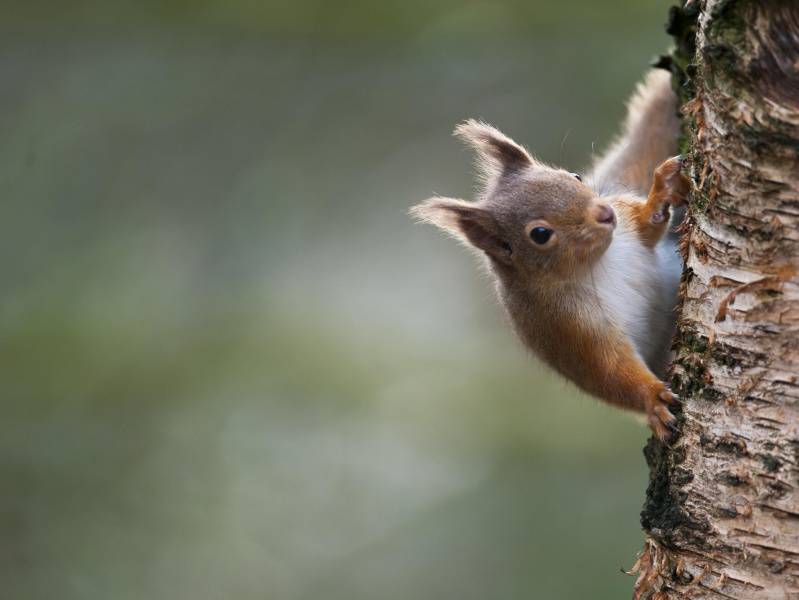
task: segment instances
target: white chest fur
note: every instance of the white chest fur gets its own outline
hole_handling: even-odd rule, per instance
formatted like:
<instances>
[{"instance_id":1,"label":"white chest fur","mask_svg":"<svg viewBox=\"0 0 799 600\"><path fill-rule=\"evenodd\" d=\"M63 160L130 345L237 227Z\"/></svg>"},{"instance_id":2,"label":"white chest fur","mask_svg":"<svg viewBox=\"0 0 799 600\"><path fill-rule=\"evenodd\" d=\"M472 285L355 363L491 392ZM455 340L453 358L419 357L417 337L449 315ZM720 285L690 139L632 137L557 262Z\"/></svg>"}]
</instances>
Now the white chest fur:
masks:
<instances>
[{"instance_id":1,"label":"white chest fur","mask_svg":"<svg viewBox=\"0 0 799 600\"><path fill-rule=\"evenodd\" d=\"M611 245L592 270L590 284L596 291L599 299L601 319L607 319L623 330L647 365L656 373L661 374L666 365L670 343L675 321L676 292L679 281L681 266L673 239L666 235L654 249L645 247L634 233L620 223L614 234Z\"/></svg>"}]
</instances>

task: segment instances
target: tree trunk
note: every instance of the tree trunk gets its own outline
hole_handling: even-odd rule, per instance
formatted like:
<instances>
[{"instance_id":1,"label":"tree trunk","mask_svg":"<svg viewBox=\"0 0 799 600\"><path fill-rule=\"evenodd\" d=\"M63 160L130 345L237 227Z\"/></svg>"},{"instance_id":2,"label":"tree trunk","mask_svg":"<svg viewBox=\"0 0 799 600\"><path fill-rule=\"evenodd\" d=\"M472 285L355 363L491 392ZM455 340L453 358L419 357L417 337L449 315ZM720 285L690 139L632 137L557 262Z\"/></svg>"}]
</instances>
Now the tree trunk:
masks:
<instances>
[{"instance_id":1,"label":"tree trunk","mask_svg":"<svg viewBox=\"0 0 799 600\"><path fill-rule=\"evenodd\" d=\"M701 0L671 11L670 31L679 41L670 65L683 93L687 163L694 187L682 247L686 259L671 384L683 403L678 437L667 448L652 439L644 451L652 473L641 520L647 537L636 567L635 598L799 598L799 278L796 274L799 254L799 0Z\"/></svg>"}]
</instances>

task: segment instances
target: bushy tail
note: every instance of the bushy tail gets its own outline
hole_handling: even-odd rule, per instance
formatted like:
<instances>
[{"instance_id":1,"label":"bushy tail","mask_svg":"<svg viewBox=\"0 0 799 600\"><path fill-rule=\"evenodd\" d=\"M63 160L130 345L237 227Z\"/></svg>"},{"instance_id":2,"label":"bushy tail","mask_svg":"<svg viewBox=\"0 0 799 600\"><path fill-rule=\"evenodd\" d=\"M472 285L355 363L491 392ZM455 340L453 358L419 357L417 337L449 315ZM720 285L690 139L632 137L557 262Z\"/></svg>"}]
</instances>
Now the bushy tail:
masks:
<instances>
[{"instance_id":1,"label":"bushy tail","mask_svg":"<svg viewBox=\"0 0 799 600\"><path fill-rule=\"evenodd\" d=\"M680 124L677 112L677 98L671 87L671 75L664 70L654 69L647 74L628 103L628 111L622 135L594 164L589 176L596 189L603 193L617 193L625 191L645 196L651 187L653 171L662 161L678 153L677 141Z\"/></svg>"}]
</instances>

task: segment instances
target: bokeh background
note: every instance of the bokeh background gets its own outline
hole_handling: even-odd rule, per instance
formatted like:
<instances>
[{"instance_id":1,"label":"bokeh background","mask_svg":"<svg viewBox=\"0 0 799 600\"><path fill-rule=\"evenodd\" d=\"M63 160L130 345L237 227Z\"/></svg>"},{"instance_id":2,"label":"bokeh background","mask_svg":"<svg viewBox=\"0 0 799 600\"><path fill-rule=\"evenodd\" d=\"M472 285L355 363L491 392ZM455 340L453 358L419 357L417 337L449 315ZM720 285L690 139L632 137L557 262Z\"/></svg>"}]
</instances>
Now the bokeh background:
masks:
<instances>
[{"instance_id":1,"label":"bokeh background","mask_svg":"<svg viewBox=\"0 0 799 600\"><path fill-rule=\"evenodd\" d=\"M526 144L543 159L577 170L610 140L624 112L623 102L653 57L669 45L663 27L668 3L612 0L409 0L369 3L317 0L3 1L0 22L0 241L3 285L0 300L0 596L10 599L432 599L627 598L633 581L619 570L631 565L642 541L638 519L647 477L641 449L648 432L632 419L581 395L526 357L505 326L488 282L470 254L431 228L415 225L405 216L408 206L435 193L471 197L470 154L449 136L455 123L467 117L483 117Z\"/></svg>"}]
</instances>

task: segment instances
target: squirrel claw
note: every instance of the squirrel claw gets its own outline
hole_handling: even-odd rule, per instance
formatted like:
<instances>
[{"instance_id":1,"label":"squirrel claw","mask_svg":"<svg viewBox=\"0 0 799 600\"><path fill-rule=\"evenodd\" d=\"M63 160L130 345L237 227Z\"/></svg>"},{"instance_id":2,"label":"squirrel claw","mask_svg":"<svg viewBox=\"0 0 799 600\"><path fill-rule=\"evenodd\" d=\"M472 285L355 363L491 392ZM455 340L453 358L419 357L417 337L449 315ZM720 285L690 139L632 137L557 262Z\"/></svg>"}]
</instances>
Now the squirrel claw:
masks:
<instances>
[{"instance_id":1,"label":"squirrel claw","mask_svg":"<svg viewBox=\"0 0 799 600\"><path fill-rule=\"evenodd\" d=\"M680 403L678 397L674 394L668 390L664 389L659 393L658 398L662 401L668 404L676 405Z\"/></svg>"},{"instance_id":2,"label":"squirrel claw","mask_svg":"<svg viewBox=\"0 0 799 600\"><path fill-rule=\"evenodd\" d=\"M676 429L676 418L669 410L668 405L673 405L678 403L677 397L668 390L664 389L658 393L655 399L647 403L646 410L649 425L656 436L662 441L668 440Z\"/></svg>"}]
</instances>

